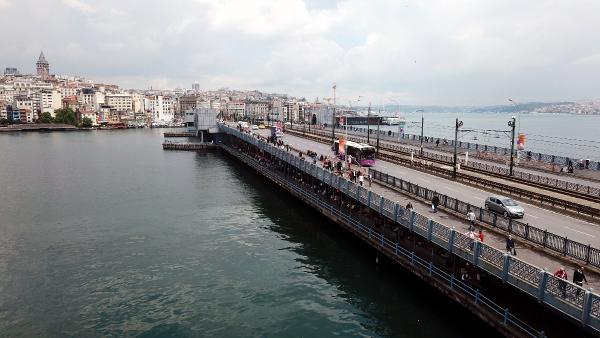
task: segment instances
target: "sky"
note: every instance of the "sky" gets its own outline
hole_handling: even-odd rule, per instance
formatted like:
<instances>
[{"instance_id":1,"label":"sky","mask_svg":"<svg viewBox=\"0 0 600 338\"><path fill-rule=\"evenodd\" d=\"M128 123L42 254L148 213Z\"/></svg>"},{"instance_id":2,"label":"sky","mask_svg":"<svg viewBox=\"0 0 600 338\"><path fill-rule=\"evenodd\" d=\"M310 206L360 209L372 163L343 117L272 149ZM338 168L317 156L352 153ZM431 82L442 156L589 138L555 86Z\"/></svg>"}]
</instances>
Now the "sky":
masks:
<instances>
[{"instance_id":1,"label":"sky","mask_svg":"<svg viewBox=\"0 0 600 338\"><path fill-rule=\"evenodd\" d=\"M287 94L313 100L333 97L332 85L336 84L336 103L357 105L372 104L471 105L506 104L509 97L519 102L599 99L600 95L600 0L569 0L561 1L465 0L380 0L363 1L307 0L146 0L0 0L1 44L0 67L17 67L21 73L33 73L37 58L42 49L51 67L51 73L77 75L99 82L115 83L125 88L189 88L196 80L204 91L225 87Z\"/></svg>"}]
</instances>

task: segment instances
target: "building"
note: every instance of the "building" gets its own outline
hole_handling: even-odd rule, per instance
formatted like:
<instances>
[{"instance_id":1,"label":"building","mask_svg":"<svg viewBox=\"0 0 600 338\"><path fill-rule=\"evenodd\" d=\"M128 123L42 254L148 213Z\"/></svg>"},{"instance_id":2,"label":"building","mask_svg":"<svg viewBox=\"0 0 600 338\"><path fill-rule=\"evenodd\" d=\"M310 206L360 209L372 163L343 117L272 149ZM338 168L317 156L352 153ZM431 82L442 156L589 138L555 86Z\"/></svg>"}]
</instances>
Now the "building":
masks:
<instances>
[{"instance_id":1,"label":"building","mask_svg":"<svg viewBox=\"0 0 600 338\"><path fill-rule=\"evenodd\" d=\"M199 92L200 90L200 86L198 82L194 82L192 85L192 91Z\"/></svg>"},{"instance_id":2,"label":"building","mask_svg":"<svg viewBox=\"0 0 600 338\"><path fill-rule=\"evenodd\" d=\"M165 124L172 123L174 119L174 115L173 102L170 96L154 95L147 98L149 109L148 109L152 115L154 123L159 124Z\"/></svg>"},{"instance_id":3,"label":"building","mask_svg":"<svg viewBox=\"0 0 600 338\"><path fill-rule=\"evenodd\" d=\"M217 123L217 116L219 112L213 109L207 108L200 108L188 110L184 112L186 128L188 132L192 132L196 134L201 138L201 142L205 142L212 141L210 134L218 132Z\"/></svg>"},{"instance_id":4,"label":"building","mask_svg":"<svg viewBox=\"0 0 600 338\"><path fill-rule=\"evenodd\" d=\"M270 110L270 105L268 102L260 101L249 101L246 105L246 113L249 118L253 121L267 121Z\"/></svg>"},{"instance_id":5,"label":"building","mask_svg":"<svg viewBox=\"0 0 600 338\"><path fill-rule=\"evenodd\" d=\"M99 114L94 111L90 110L79 110L81 111L77 111L77 118L80 123L82 122L84 118L89 118L92 122L92 126L97 126L98 124L98 115Z\"/></svg>"},{"instance_id":6,"label":"building","mask_svg":"<svg viewBox=\"0 0 600 338\"><path fill-rule=\"evenodd\" d=\"M37 74L39 76L43 79L47 79L49 76L49 64L46 60L44 55L42 51L36 64Z\"/></svg>"},{"instance_id":7,"label":"building","mask_svg":"<svg viewBox=\"0 0 600 338\"><path fill-rule=\"evenodd\" d=\"M104 103L110 106L114 109L119 112L132 111L133 109L133 100L131 94L106 94L104 98Z\"/></svg>"},{"instance_id":8,"label":"building","mask_svg":"<svg viewBox=\"0 0 600 338\"><path fill-rule=\"evenodd\" d=\"M225 111L229 119L233 119L237 120L239 119L246 118L246 103L242 101L232 101L227 103Z\"/></svg>"},{"instance_id":9,"label":"building","mask_svg":"<svg viewBox=\"0 0 600 338\"><path fill-rule=\"evenodd\" d=\"M6 66L4 73L5 76L12 76L19 75L19 72L17 68L7 67Z\"/></svg>"},{"instance_id":10,"label":"building","mask_svg":"<svg viewBox=\"0 0 600 338\"><path fill-rule=\"evenodd\" d=\"M41 113L50 113L54 118L54 111L58 109L62 108L62 98L61 93L57 90L44 90L40 92L39 98L40 102L39 104Z\"/></svg>"}]
</instances>

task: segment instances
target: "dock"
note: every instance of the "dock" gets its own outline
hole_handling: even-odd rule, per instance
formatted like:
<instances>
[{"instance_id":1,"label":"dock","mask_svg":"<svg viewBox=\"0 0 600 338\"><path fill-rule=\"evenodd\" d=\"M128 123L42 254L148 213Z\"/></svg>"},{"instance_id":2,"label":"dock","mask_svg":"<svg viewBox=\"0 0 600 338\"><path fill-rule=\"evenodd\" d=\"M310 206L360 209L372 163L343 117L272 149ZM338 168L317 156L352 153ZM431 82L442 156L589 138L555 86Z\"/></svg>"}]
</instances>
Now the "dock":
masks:
<instances>
[{"instance_id":1,"label":"dock","mask_svg":"<svg viewBox=\"0 0 600 338\"><path fill-rule=\"evenodd\" d=\"M164 137L176 138L181 137L194 137L196 136L195 133L191 132L166 132L162 135L164 135Z\"/></svg>"},{"instance_id":2,"label":"dock","mask_svg":"<svg viewBox=\"0 0 600 338\"><path fill-rule=\"evenodd\" d=\"M217 144L205 143L172 143L166 142L162 144L163 150L167 150L190 151L214 150L218 148Z\"/></svg>"}]
</instances>

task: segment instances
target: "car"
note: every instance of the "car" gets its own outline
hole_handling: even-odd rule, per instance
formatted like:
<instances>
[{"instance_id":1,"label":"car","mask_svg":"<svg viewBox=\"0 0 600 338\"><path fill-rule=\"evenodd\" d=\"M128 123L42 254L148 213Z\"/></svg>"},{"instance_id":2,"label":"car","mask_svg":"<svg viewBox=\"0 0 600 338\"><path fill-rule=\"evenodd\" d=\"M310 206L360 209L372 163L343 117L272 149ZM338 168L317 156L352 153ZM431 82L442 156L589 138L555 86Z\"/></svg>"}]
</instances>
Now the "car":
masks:
<instances>
[{"instance_id":1,"label":"car","mask_svg":"<svg viewBox=\"0 0 600 338\"><path fill-rule=\"evenodd\" d=\"M259 129L265 129L266 128L264 124L260 124L258 125Z\"/></svg>"},{"instance_id":2,"label":"car","mask_svg":"<svg viewBox=\"0 0 600 338\"><path fill-rule=\"evenodd\" d=\"M252 130L258 130L259 129L258 125L252 125Z\"/></svg>"},{"instance_id":3,"label":"car","mask_svg":"<svg viewBox=\"0 0 600 338\"><path fill-rule=\"evenodd\" d=\"M485 208L489 210L503 215L508 218L524 218L524 208L519 205L513 200L510 198L502 196L491 196L486 199L485 204Z\"/></svg>"}]
</instances>

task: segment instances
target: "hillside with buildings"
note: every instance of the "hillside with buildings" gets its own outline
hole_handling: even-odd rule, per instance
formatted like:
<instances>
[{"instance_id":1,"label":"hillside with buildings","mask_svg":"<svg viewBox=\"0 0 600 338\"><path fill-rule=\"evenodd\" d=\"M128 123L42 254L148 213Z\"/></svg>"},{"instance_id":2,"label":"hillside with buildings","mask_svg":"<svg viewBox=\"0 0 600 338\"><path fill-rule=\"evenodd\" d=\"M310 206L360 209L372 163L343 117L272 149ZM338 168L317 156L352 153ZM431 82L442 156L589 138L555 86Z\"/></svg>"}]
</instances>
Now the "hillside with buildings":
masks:
<instances>
[{"instance_id":1,"label":"hillside with buildings","mask_svg":"<svg viewBox=\"0 0 600 338\"><path fill-rule=\"evenodd\" d=\"M15 68L7 67L0 79L0 118L11 123L36 123L45 112L54 116L56 109L69 108L76 112L78 120L89 117L95 126L125 125L130 126L175 126L183 123L183 111L196 108L210 108L218 112L220 116L235 119L249 119L257 121L279 120L306 121L311 118L317 123L331 120L331 115L327 116L326 105L319 103L309 103L304 99L299 99L280 94L269 94L256 91L247 91L231 90L226 88L212 91L201 91L198 83L192 84L192 89L158 90L145 90L123 89L114 84L100 83L79 77L51 74L50 65L42 51L35 65L36 74L22 74Z\"/></svg>"}]
</instances>

